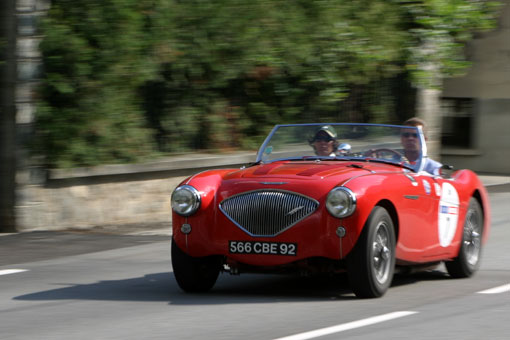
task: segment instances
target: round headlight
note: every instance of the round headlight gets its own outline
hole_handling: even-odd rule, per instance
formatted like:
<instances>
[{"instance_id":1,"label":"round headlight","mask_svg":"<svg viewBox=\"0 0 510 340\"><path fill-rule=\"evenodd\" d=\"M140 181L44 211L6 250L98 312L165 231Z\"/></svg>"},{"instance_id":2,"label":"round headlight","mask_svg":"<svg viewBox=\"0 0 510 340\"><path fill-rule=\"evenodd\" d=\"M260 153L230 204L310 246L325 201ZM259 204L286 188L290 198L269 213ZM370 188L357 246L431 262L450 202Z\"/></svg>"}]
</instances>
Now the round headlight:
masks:
<instances>
[{"instance_id":1,"label":"round headlight","mask_svg":"<svg viewBox=\"0 0 510 340\"><path fill-rule=\"evenodd\" d=\"M171 204L173 211L180 215L184 216L188 216L193 214L197 211L200 206L201 201L199 192L193 187L188 185L184 185L176 188L172 194L171 199Z\"/></svg>"},{"instance_id":2,"label":"round headlight","mask_svg":"<svg viewBox=\"0 0 510 340\"><path fill-rule=\"evenodd\" d=\"M350 215L355 211L356 207L356 197L354 193L349 189L344 187L336 187L330 191L327 197L326 204L327 209L331 215L335 217L340 218L346 217Z\"/></svg>"}]
</instances>

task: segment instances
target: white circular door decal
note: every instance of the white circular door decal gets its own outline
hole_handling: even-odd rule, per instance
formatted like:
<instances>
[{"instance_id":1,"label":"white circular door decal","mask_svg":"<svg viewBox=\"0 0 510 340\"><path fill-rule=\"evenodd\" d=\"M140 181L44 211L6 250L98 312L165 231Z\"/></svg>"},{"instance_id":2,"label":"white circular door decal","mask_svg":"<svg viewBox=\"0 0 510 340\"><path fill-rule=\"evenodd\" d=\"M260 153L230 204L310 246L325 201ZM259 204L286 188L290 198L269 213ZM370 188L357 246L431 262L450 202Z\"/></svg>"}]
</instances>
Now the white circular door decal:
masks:
<instances>
[{"instance_id":1,"label":"white circular door decal","mask_svg":"<svg viewBox=\"0 0 510 340\"><path fill-rule=\"evenodd\" d=\"M459 197L455 188L449 183L446 182L442 184L441 197L439 203L439 220L438 227L440 246L445 247L450 245L454 237L458 222L459 208Z\"/></svg>"}]
</instances>

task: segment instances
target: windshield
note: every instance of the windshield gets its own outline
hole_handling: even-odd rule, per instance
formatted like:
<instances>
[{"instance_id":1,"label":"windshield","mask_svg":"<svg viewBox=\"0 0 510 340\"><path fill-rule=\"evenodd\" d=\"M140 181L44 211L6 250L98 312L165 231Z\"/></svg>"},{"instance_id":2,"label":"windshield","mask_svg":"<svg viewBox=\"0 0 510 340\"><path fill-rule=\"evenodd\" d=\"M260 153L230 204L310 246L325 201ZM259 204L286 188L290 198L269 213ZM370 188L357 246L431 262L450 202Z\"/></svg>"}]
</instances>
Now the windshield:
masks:
<instances>
[{"instance_id":1,"label":"windshield","mask_svg":"<svg viewBox=\"0 0 510 340\"><path fill-rule=\"evenodd\" d=\"M403 166L417 172L421 170L422 164L422 159L426 153L426 149L422 132L420 128L411 126L383 125L375 124L310 124L276 125L262 145L257 156L257 162L268 163L280 160L341 160L374 161L396 164Z\"/></svg>"}]
</instances>

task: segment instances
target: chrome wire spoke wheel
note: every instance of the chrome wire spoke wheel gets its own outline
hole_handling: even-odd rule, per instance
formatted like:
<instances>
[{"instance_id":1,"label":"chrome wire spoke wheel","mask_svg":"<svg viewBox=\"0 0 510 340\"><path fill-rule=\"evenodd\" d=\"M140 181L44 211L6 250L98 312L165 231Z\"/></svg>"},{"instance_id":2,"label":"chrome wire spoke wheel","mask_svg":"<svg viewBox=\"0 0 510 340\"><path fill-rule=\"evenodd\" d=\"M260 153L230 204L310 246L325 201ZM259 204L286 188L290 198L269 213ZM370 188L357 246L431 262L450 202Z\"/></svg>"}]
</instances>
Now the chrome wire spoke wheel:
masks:
<instances>
[{"instance_id":1,"label":"chrome wire spoke wheel","mask_svg":"<svg viewBox=\"0 0 510 340\"><path fill-rule=\"evenodd\" d=\"M390 247L388 226L383 220L377 225L376 230L375 237L372 248L372 259L374 272L376 280L380 283L383 283L387 281L389 276L390 271L391 259L391 252Z\"/></svg>"},{"instance_id":2,"label":"chrome wire spoke wheel","mask_svg":"<svg viewBox=\"0 0 510 340\"><path fill-rule=\"evenodd\" d=\"M469 206L466 215L463 228L462 240L458 255L454 258L448 261L445 261L445 265L448 272L453 278L464 278L472 276L479 268L482 252L482 240L484 221L484 214L481 206L477 199L472 197L469 202Z\"/></svg>"},{"instance_id":3,"label":"chrome wire spoke wheel","mask_svg":"<svg viewBox=\"0 0 510 340\"><path fill-rule=\"evenodd\" d=\"M480 224L480 220L477 215L473 209L469 209L466 219L466 225L464 231L464 247L465 251L466 259L469 264L473 266L478 263L481 249L481 231L482 227Z\"/></svg>"},{"instance_id":4,"label":"chrome wire spoke wheel","mask_svg":"<svg viewBox=\"0 0 510 340\"><path fill-rule=\"evenodd\" d=\"M347 273L350 285L357 297L362 298L373 298L383 296L390 286L393 278L395 263L395 256L396 242L395 231L392 219L387 210L380 206L376 206L369 216L356 245L346 259L347 265Z\"/></svg>"}]
</instances>

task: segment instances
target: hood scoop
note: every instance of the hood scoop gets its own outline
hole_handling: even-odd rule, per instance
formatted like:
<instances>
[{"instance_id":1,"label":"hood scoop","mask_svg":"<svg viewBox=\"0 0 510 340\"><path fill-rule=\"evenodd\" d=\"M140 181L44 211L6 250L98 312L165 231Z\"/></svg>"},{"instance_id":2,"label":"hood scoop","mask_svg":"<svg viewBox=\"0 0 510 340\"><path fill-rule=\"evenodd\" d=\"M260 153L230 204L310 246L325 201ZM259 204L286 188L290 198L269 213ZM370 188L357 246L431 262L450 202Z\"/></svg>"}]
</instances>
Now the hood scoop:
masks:
<instances>
[{"instance_id":1,"label":"hood scoop","mask_svg":"<svg viewBox=\"0 0 510 340\"><path fill-rule=\"evenodd\" d=\"M326 164L322 165L321 163L321 165L317 165L307 169L304 171L298 173L295 175L302 176L313 176L324 171L332 169L331 168L331 166Z\"/></svg>"}]
</instances>

